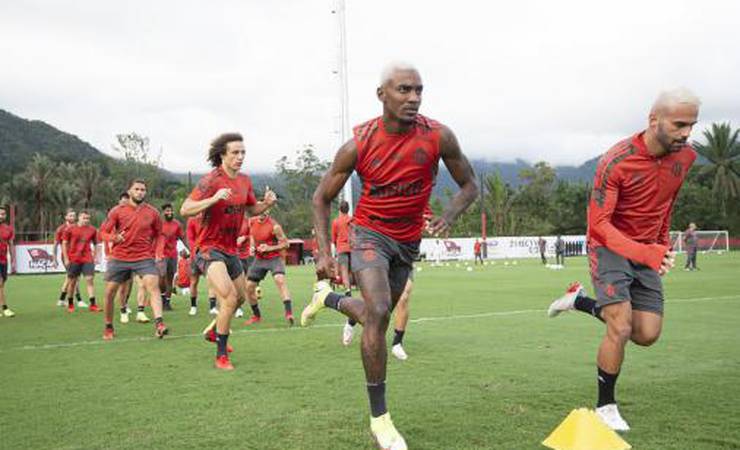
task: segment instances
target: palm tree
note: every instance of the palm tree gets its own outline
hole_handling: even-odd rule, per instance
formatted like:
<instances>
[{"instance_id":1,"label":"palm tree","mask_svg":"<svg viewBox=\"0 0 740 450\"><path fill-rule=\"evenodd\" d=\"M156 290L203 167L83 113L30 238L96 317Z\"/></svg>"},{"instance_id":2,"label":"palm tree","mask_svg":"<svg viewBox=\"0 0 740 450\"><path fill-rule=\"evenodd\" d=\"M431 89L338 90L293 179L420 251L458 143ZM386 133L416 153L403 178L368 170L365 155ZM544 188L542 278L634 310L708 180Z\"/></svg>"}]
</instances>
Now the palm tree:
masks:
<instances>
[{"instance_id":1,"label":"palm tree","mask_svg":"<svg viewBox=\"0 0 740 450\"><path fill-rule=\"evenodd\" d=\"M46 211L48 205L50 201L50 197L49 193L52 189L52 184L55 180L57 173L58 165L45 156L36 153L26 168L24 176L28 186L33 192L32 196L36 214L36 225L38 230L42 231L46 230L48 224L46 220L47 216Z\"/></svg>"},{"instance_id":2,"label":"palm tree","mask_svg":"<svg viewBox=\"0 0 740 450\"><path fill-rule=\"evenodd\" d=\"M80 196L83 200L83 208L88 209L92 207L93 201L92 203L93 196L100 187L103 182L103 177L100 165L89 161L87 161L78 165L76 176L76 182Z\"/></svg>"},{"instance_id":3,"label":"palm tree","mask_svg":"<svg viewBox=\"0 0 740 450\"><path fill-rule=\"evenodd\" d=\"M740 142L739 137L740 129L733 131L729 123L712 123L711 130L704 130L703 134L706 140L706 144L694 142L693 146L699 154L709 161L699 171L700 177L708 177L712 179L712 188L715 195L719 197L720 201L722 216L726 217L727 212L726 207L728 200L740 198Z\"/></svg>"}]
</instances>

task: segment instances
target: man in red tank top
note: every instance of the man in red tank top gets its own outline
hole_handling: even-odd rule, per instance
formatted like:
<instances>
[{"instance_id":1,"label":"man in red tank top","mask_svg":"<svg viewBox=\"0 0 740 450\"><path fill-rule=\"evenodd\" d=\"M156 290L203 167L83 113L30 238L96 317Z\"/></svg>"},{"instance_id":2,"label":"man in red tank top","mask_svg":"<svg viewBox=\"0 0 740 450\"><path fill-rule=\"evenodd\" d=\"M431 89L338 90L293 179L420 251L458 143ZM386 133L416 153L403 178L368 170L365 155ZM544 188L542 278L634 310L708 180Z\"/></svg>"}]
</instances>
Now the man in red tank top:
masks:
<instances>
[{"instance_id":1,"label":"man in red tank top","mask_svg":"<svg viewBox=\"0 0 740 450\"><path fill-rule=\"evenodd\" d=\"M285 265L283 259L282 252L289 247L288 239L279 223L266 212L249 219L251 247L255 249L255 258L249 269L247 276L247 292L253 315L246 323L248 325L262 321L256 290L259 284L266 276L269 271L272 275L275 283L284 305L285 318L291 327L294 322L292 307L292 303L285 279Z\"/></svg>"},{"instance_id":2,"label":"man in red tank top","mask_svg":"<svg viewBox=\"0 0 740 450\"><path fill-rule=\"evenodd\" d=\"M581 283L573 283L564 296L550 304L548 315L554 317L565 311L576 309L593 316L606 323L606 331L598 351L597 362L598 398L596 412L608 426L617 431L628 431L630 427L620 414L615 397L615 385L623 362L625 347L629 341L641 346L651 346L661 335L664 303L661 277L667 274L675 262L669 236L672 208L685 178L696 157L694 150L687 144L692 128L697 123L700 101L694 94L684 88L662 93L655 102L649 115L648 128L620 142L603 155L597 167L588 212L587 238L592 280L596 298L588 298Z\"/></svg>"},{"instance_id":3,"label":"man in red tank top","mask_svg":"<svg viewBox=\"0 0 740 450\"><path fill-rule=\"evenodd\" d=\"M77 219L77 215L74 209L68 208L65 214L64 221L56 230L53 250L54 264L55 268L59 259L57 250L62 248L62 239L64 231L71 226L75 225ZM67 277L65 277L62 285L60 295L56 306L62 307L67 306L66 297L67 299ZM76 286L75 296L78 307L87 307L88 305L82 301L79 290L79 285ZM61 258L63 266L64 264L63 258Z\"/></svg>"},{"instance_id":4,"label":"man in red tank top","mask_svg":"<svg viewBox=\"0 0 740 450\"><path fill-rule=\"evenodd\" d=\"M363 326L362 341L362 356L371 411L371 431L381 448L406 449L406 444L394 426L386 409L385 392L387 353L385 337L390 314L403 291L418 253L419 243L424 223L423 214L431 193L440 157L461 189L449 203L443 215L432 220L430 228L435 235L447 232L454 221L476 198L478 191L471 166L461 151L453 132L444 125L418 114L423 86L418 72L412 66L397 64L385 69L376 93L383 106L383 115L354 128L354 137L340 148L330 168L321 181L314 195L314 223L320 250L316 271L319 279L311 302L302 313L301 322L305 327L322 308L328 307L339 311ZM358 172L363 184L360 200L355 211L351 241L352 269L363 296L359 299L333 293L325 280L333 275L336 262L332 257L328 228L331 201L335 198L354 170Z\"/></svg>"},{"instance_id":5,"label":"man in red tank top","mask_svg":"<svg viewBox=\"0 0 740 450\"><path fill-rule=\"evenodd\" d=\"M217 346L215 368L228 371L234 369L228 354L228 339L231 319L237 309L247 297L247 289L242 267L237 254L237 239L246 213L253 215L261 214L276 202L276 195L267 188L263 201L258 202L255 197L251 180L247 175L240 172L246 154L242 136L236 133L225 133L213 140L209 149L208 158L214 169L202 178L181 207L181 215L188 217L203 213L203 218L197 241L199 247L196 262L197 269L206 276L210 287L215 291L219 304L217 318L205 330L206 339L216 342Z\"/></svg>"},{"instance_id":6,"label":"man in red tank top","mask_svg":"<svg viewBox=\"0 0 740 450\"><path fill-rule=\"evenodd\" d=\"M155 322L155 337L162 338L169 332L162 319L162 307L159 286L159 274L154 261L158 246L164 245L161 239L161 217L155 208L144 202L147 190L146 181L139 179L131 181L127 188L129 196L128 202L114 207L110 212L100 231L101 238L110 242L111 252L105 275L106 284L105 293L105 326L103 339L110 340L114 338L113 317L114 297L122 283L129 281L134 276L141 277L143 286L149 294Z\"/></svg>"},{"instance_id":7,"label":"man in red tank top","mask_svg":"<svg viewBox=\"0 0 740 450\"><path fill-rule=\"evenodd\" d=\"M15 251L14 240L15 236L13 226L7 223L8 215L6 209L0 205L0 315L7 317L14 317L15 313L8 308L6 300L4 287L7 281L8 273L15 273ZM7 260L10 256L10 261Z\"/></svg>"},{"instance_id":8,"label":"man in red tank top","mask_svg":"<svg viewBox=\"0 0 740 450\"><path fill-rule=\"evenodd\" d=\"M351 261L351 249L349 240L350 236L350 226L352 218L349 214L349 205L347 201L343 200L340 204L339 209L339 214L332 222L331 228L332 242L335 247L340 278L345 288L346 295L351 295L351 279L350 275Z\"/></svg>"},{"instance_id":9,"label":"man in red tank top","mask_svg":"<svg viewBox=\"0 0 740 450\"><path fill-rule=\"evenodd\" d=\"M80 275L84 275L86 284L89 303L89 309L92 313L101 311L96 304L94 284L95 262L95 257L97 253L98 232L96 228L90 224L90 214L86 211L80 211L78 223L65 229L62 236L62 244L64 265L67 269L67 286L68 312L74 312L74 305L73 296L78 284Z\"/></svg>"},{"instance_id":10,"label":"man in red tank top","mask_svg":"<svg viewBox=\"0 0 740 450\"><path fill-rule=\"evenodd\" d=\"M164 242L162 249L162 254L157 255L158 268L160 272L160 290L162 294L163 310L172 310L170 302L172 291L174 278L177 267L177 242L184 238L180 222L174 218L174 211L171 203L167 203L162 206L162 238Z\"/></svg>"}]
</instances>

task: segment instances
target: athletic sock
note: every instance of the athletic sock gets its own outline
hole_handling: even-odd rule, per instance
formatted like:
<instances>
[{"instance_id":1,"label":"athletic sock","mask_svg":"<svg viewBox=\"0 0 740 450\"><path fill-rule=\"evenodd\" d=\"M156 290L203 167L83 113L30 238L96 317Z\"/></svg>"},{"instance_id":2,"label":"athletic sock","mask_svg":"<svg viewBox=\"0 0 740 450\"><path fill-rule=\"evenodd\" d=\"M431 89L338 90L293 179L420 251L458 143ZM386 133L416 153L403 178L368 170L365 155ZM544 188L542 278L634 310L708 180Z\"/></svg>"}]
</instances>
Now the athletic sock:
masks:
<instances>
[{"instance_id":1,"label":"athletic sock","mask_svg":"<svg viewBox=\"0 0 740 450\"><path fill-rule=\"evenodd\" d=\"M163 294L161 294L161 300L163 305L168 305L169 303L169 299Z\"/></svg>"},{"instance_id":2,"label":"athletic sock","mask_svg":"<svg viewBox=\"0 0 740 450\"><path fill-rule=\"evenodd\" d=\"M209 300L209 308L212 309L216 308L216 298L214 297L210 297Z\"/></svg>"},{"instance_id":3,"label":"athletic sock","mask_svg":"<svg viewBox=\"0 0 740 450\"><path fill-rule=\"evenodd\" d=\"M141 305L140 305L138 306L137 307L137 312L144 312L145 310L145 306Z\"/></svg>"},{"instance_id":4,"label":"athletic sock","mask_svg":"<svg viewBox=\"0 0 740 450\"><path fill-rule=\"evenodd\" d=\"M367 387L372 417L379 417L387 412L385 397L385 382L383 381L379 383L367 383Z\"/></svg>"},{"instance_id":5,"label":"athletic sock","mask_svg":"<svg viewBox=\"0 0 740 450\"><path fill-rule=\"evenodd\" d=\"M261 313L258 302L257 304L256 302L254 305L250 304L250 307L254 316L259 317L261 317Z\"/></svg>"},{"instance_id":6,"label":"athletic sock","mask_svg":"<svg viewBox=\"0 0 740 450\"><path fill-rule=\"evenodd\" d=\"M81 302L82 300L81 296L79 292L79 289L78 289L75 294L75 297L78 302Z\"/></svg>"},{"instance_id":7,"label":"athletic sock","mask_svg":"<svg viewBox=\"0 0 740 450\"><path fill-rule=\"evenodd\" d=\"M228 354L227 349L227 344L229 335L227 334L221 334L217 333L216 335L217 341L217 356L224 356Z\"/></svg>"},{"instance_id":8,"label":"athletic sock","mask_svg":"<svg viewBox=\"0 0 740 450\"><path fill-rule=\"evenodd\" d=\"M89 298L90 305L93 306L96 304L96 300L94 296Z\"/></svg>"},{"instance_id":9,"label":"athletic sock","mask_svg":"<svg viewBox=\"0 0 740 450\"><path fill-rule=\"evenodd\" d=\"M341 299L346 297L341 295L334 292L330 292L327 296L324 301L325 306L335 310L339 311L339 307Z\"/></svg>"},{"instance_id":10,"label":"athletic sock","mask_svg":"<svg viewBox=\"0 0 740 450\"><path fill-rule=\"evenodd\" d=\"M105 326L106 329L111 329L112 331L113 327L113 324L111 323L106 323Z\"/></svg>"},{"instance_id":11,"label":"athletic sock","mask_svg":"<svg viewBox=\"0 0 740 450\"><path fill-rule=\"evenodd\" d=\"M64 291L60 293L59 301L65 301L66 299L66 294L67 296L66 291L65 293Z\"/></svg>"},{"instance_id":12,"label":"athletic sock","mask_svg":"<svg viewBox=\"0 0 740 450\"><path fill-rule=\"evenodd\" d=\"M197 297L191 297L191 307L197 307Z\"/></svg>"},{"instance_id":13,"label":"athletic sock","mask_svg":"<svg viewBox=\"0 0 740 450\"><path fill-rule=\"evenodd\" d=\"M291 314L292 314L292 303L290 299L287 299L283 301L285 313L286 315Z\"/></svg>"},{"instance_id":14,"label":"athletic sock","mask_svg":"<svg viewBox=\"0 0 740 450\"><path fill-rule=\"evenodd\" d=\"M395 332L392 345L396 345L401 344L404 336L405 330L401 330L395 329L394 332Z\"/></svg>"},{"instance_id":15,"label":"athletic sock","mask_svg":"<svg viewBox=\"0 0 740 450\"><path fill-rule=\"evenodd\" d=\"M68 299L68 303L69 307L74 307L74 301L73 297L69 297Z\"/></svg>"},{"instance_id":16,"label":"athletic sock","mask_svg":"<svg viewBox=\"0 0 740 450\"><path fill-rule=\"evenodd\" d=\"M124 306L120 308L121 315L122 314L126 314L127 312L127 308Z\"/></svg>"},{"instance_id":17,"label":"athletic sock","mask_svg":"<svg viewBox=\"0 0 740 450\"><path fill-rule=\"evenodd\" d=\"M347 324L353 327L358 323L354 320L348 317Z\"/></svg>"},{"instance_id":18,"label":"athletic sock","mask_svg":"<svg viewBox=\"0 0 740 450\"><path fill-rule=\"evenodd\" d=\"M351 289L349 289L345 291L344 295L348 297L351 297Z\"/></svg>"},{"instance_id":19,"label":"athletic sock","mask_svg":"<svg viewBox=\"0 0 740 450\"><path fill-rule=\"evenodd\" d=\"M2 305L2 310L7 310L8 308L7 304L3 304L5 305Z\"/></svg>"},{"instance_id":20,"label":"athletic sock","mask_svg":"<svg viewBox=\"0 0 740 450\"><path fill-rule=\"evenodd\" d=\"M613 374L609 374L597 366L598 372L598 399L597 408L609 404L616 403L615 398L615 385L620 372Z\"/></svg>"},{"instance_id":21,"label":"athletic sock","mask_svg":"<svg viewBox=\"0 0 740 450\"><path fill-rule=\"evenodd\" d=\"M586 313L604 322L601 316L601 307L597 304L596 300L586 296L582 295L577 297L574 303L574 307L578 310Z\"/></svg>"},{"instance_id":22,"label":"athletic sock","mask_svg":"<svg viewBox=\"0 0 740 450\"><path fill-rule=\"evenodd\" d=\"M162 317L159 317L155 318L155 327L158 323L159 324L163 323L163 319Z\"/></svg>"}]
</instances>

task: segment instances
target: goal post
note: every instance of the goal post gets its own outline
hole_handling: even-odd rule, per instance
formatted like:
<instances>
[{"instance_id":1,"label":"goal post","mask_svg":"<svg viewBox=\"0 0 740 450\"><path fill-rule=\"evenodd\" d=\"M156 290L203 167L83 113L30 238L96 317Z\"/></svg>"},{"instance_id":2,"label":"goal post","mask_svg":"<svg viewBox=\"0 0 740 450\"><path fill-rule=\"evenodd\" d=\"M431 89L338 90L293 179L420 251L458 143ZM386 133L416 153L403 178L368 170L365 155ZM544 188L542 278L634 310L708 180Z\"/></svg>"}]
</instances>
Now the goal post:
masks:
<instances>
[{"instance_id":1,"label":"goal post","mask_svg":"<svg viewBox=\"0 0 740 450\"><path fill-rule=\"evenodd\" d=\"M697 245L698 252L727 252L730 248L729 232L726 230L702 230L696 231ZM670 238L673 249L680 254L686 252L685 233L681 231L674 231L670 233Z\"/></svg>"}]
</instances>

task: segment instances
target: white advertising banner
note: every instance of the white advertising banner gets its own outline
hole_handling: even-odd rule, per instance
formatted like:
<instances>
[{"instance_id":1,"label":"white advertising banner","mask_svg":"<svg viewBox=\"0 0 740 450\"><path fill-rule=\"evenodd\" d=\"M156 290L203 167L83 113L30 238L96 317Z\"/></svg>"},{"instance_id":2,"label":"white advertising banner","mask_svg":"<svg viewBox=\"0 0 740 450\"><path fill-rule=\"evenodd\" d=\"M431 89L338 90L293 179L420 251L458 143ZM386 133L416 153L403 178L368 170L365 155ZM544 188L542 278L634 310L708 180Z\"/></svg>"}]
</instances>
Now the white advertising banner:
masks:
<instances>
[{"instance_id":1,"label":"white advertising banner","mask_svg":"<svg viewBox=\"0 0 740 450\"><path fill-rule=\"evenodd\" d=\"M58 250L57 260L54 259L53 248L53 244L48 244L40 243L38 244L20 244L15 246L16 266L16 272L20 274L45 273L61 273L65 271L62 261L61 246ZM106 268L104 250L102 244L98 244L98 256L96 259L96 271L103 272Z\"/></svg>"},{"instance_id":2,"label":"white advertising banner","mask_svg":"<svg viewBox=\"0 0 740 450\"><path fill-rule=\"evenodd\" d=\"M421 241L420 252L428 260L474 260L474 249L475 238L454 238L444 239L426 238ZM520 237L504 237L486 238L487 259L526 258L540 258L538 241L540 237L522 236ZM565 235L561 237L565 243L566 249L566 255L584 255L586 251L585 235ZM551 257L555 255L555 246L556 236L542 236L546 241L546 256ZM478 242L484 243L480 238Z\"/></svg>"}]
</instances>

